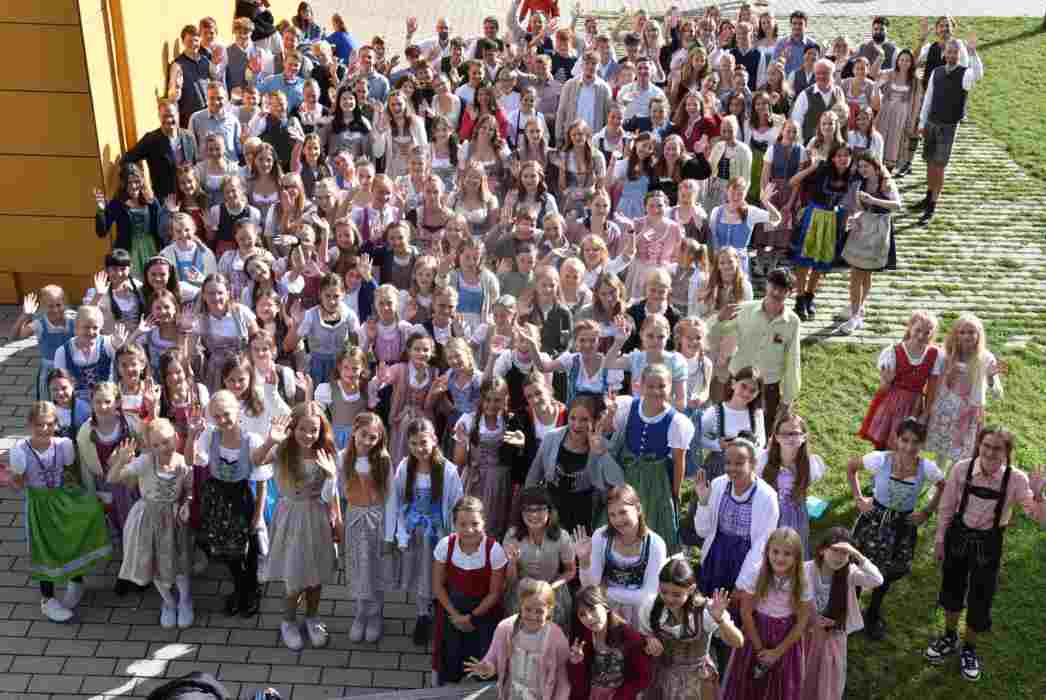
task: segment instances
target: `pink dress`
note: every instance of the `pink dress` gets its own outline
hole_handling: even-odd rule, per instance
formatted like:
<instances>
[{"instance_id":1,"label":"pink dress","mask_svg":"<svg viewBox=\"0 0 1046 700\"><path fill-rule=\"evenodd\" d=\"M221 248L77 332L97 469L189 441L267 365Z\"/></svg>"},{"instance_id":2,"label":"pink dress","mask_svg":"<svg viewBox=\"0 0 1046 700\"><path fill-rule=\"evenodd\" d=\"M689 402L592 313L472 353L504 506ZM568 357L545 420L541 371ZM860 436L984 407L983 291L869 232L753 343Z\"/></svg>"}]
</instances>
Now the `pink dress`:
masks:
<instances>
[{"instance_id":1,"label":"pink dress","mask_svg":"<svg viewBox=\"0 0 1046 700\"><path fill-rule=\"evenodd\" d=\"M665 220L665 232L659 233L647 226L645 218L636 221L636 256L631 265L626 284L626 291L630 299L639 299L645 297L645 288L647 277L654 269L665 266L675 261L679 246L684 237L683 229L677 222Z\"/></svg>"}]
</instances>

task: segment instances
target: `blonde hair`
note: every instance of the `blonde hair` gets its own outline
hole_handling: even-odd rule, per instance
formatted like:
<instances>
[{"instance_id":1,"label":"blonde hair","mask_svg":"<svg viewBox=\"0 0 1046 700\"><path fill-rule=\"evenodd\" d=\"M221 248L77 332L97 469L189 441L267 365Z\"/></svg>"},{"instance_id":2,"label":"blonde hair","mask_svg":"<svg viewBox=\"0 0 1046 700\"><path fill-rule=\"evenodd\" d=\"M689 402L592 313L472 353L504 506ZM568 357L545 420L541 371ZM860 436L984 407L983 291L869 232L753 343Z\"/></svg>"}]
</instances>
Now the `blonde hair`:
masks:
<instances>
[{"instance_id":1,"label":"blonde hair","mask_svg":"<svg viewBox=\"0 0 1046 700\"><path fill-rule=\"evenodd\" d=\"M788 575L791 586L790 591L790 596L793 612L797 612L802 605L802 599L804 592L803 562L804 558L802 541L799 535L793 528L781 527L772 532L766 544L762 559L762 563L756 583L754 596L757 601L765 599L775 576L770 560L770 550L772 546L788 547L792 550L794 557L793 569Z\"/></svg>"},{"instance_id":2,"label":"blonde hair","mask_svg":"<svg viewBox=\"0 0 1046 700\"><path fill-rule=\"evenodd\" d=\"M444 355L446 356L453 352L460 352L465 359L469 369L467 371L475 371L475 362L471 346L465 338L457 337L452 337L444 346Z\"/></svg>"},{"instance_id":3,"label":"blonde hair","mask_svg":"<svg viewBox=\"0 0 1046 700\"><path fill-rule=\"evenodd\" d=\"M400 294L400 290L394 286L386 283L379 286L376 290L374 296L374 303L376 309L377 302L382 299L387 297L392 303L396 321L400 320L399 312Z\"/></svg>"},{"instance_id":4,"label":"blonde hair","mask_svg":"<svg viewBox=\"0 0 1046 700\"><path fill-rule=\"evenodd\" d=\"M971 357L967 358L966 362L967 366L966 377L972 386L977 387L988 370L988 361L989 357L987 349L984 325L980 318L971 312L963 312L951 327L944 343L945 357L946 357L944 375L947 376L950 370L960 362L960 349L959 332L963 326L971 326L976 330L978 337L977 343Z\"/></svg>"},{"instance_id":5,"label":"blonde hair","mask_svg":"<svg viewBox=\"0 0 1046 700\"><path fill-rule=\"evenodd\" d=\"M45 298L61 299L64 304L65 296L65 290L58 285L52 284L47 284L39 290L39 298Z\"/></svg>"},{"instance_id":6,"label":"blonde hair","mask_svg":"<svg viewBox=\"0 0 1046 700\"><path fill-rule=\"evenodd\" d=\"M913 330L918 323L923 322L928 323L931 327L931 337L930 341L931 343L939 325L938 319L934 313L928 310L921 309L913 311L907 323L903 339L906 341L910 339Z\"/></svg>"},{"instance_id":7,"label":"blonde hair","mask_svg":"<svg viewBox=\"0 0 1046 700\"><path fill-rule=\"evenodd\" d=\"M82 321L95 320L100 324L104 324L104 317L101 310L95 306L87 306L85 305L78 308L76 316L76 324L78 324Z\"/></svg>"}]
</instances>

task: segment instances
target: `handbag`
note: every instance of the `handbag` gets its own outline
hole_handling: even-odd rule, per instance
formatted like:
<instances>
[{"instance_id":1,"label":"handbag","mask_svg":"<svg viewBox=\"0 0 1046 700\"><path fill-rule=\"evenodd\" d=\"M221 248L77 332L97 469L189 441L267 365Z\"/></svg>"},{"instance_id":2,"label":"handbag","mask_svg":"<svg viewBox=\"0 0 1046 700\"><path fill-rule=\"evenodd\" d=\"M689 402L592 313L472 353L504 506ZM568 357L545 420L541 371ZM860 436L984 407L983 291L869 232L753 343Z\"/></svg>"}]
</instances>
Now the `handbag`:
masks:
<instances>
[{"instance_id":1,"label":"handbag","mask_svg":"<svg viewBox=\"0 0 1046 700\"><path fill-rule=\"evenodd\" d=\"M843 259L852 266L860 269L871 270L881 269L887 264L891 231L891 219L889 213L877 213L864 210L858 212L851 220L853 224L842 252Z\"/></svg>"}]
</instances>

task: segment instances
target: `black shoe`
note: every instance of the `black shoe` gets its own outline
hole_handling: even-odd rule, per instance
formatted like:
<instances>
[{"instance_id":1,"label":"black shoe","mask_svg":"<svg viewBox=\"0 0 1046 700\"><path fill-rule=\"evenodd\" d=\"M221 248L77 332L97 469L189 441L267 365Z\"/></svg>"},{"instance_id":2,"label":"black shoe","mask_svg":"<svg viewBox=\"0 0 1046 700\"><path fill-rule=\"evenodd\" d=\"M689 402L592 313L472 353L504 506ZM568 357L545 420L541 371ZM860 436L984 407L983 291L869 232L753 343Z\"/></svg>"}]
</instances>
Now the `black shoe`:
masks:
<instances>
[{"instance_id":1,"label":"black shoe","mask_svg":"<svg viewBox=\"0 0 1046 700\"><path fill-rule=\"evenodd\" d=\"M806 296L806 309L808 318L811 320L815 319L816 314L815 295L812 293L808 293Z\"/></svg>"},{"instance_id":2,"label":"black shoe","mask_svg":"<svg viewBox=\"0 0 1046 700\"><path fill-rule=\"evenodd\" d=\"M911 205L911 209L916 210L924 210L931 206L931 199L928 193L927 196L915 203Z\"/></svg>"},{"instance_id":3,"label":"black shoe","mask_svg":"<svg viewBox=\"0 0 1046 700\"><path fill-rule=\"evenodd\" d=\"M972 682L979 680L981 673L981 664L975 650L971 646L964 644L960 653L960 668L963 679Z\"/></svg>"},{"instance_id":4,"label":"black shoe","mask_svg":"<svg viewBox=\"0 0 1046 700\"><path fill-rule=\"evenodd\" d=\"M224 611L226 616L236 616L240 610L240 598L238 592L234 592L226 596L224 604Z\"/></svg>"},{"instance_id":5,"label":"black shoe","mask_svg":"<svg viewBox=\"0 0 1046 700\"><path fill-rule=\"evenodd\" d=\"M946 634L933 641L928 647L924 653L925 659L932 664L939 664L944 662L946 658L953 655L959 651L959 642L956 634L952 633L950 634Z\"/></svg>"},{"instance_id":6,"label":"black shoe","mask_svg":"<svg viewBox=\"0 0 1046 700\"><path fill-rule=\"evenodd\" d=\"M925 226L929 224L932 220L934 216L935 212L935 203L931 202L925 209L925 210L919 221L919 226Z\"/></svg>"},{"instance_id":7,"label":"black shoe","mask_svg":"<svg viewBox=\"0 0 1046 700\"><path fill-rule=\"evenodd\" d=\"M806 304L806 294L799 294L796 299L794 310L797 315L803 321L809 320Z\"/></svg>"},{"instance_id":8,"label":"black shoe","mask_svg":"<svg viewBox=\"0 0 1046 700\"><path fill-rule=\"evenodd\" d=\"M131 581L123 579L117 579L116 583L114 586L114 593L121 598L126 596L131 591L132 585Z\"/></svg>"},{"instance_id":9,"label":"black shoe","mask_svg":"<svg viewBox=\"0 0 1046 700\"><path fill-rule=\"evenodd\" d=\"M905 162L901 167L897 169L893 176L896 178L902 178L911 173L912 167L910 162Z\"/></svg>"},{"instance_id":10,"label":"black shoe","mask_svg":"<svg viewBox=\"0 0 1046 700\"><path fill-rule=\"evenodd\" d=\"M250 595L239 602L239 615L243 618L249 618L258 614L260 609L260 597L254 595Z\"/></svg>"},{"instance_id":11,"label":"black shoe","mask_svg":"<svg viewBox=\"0 0 1046 700\"><path fill-rule=\"evenodd\" d=\"M881 641L885 638L887 630L887 626L884 619L880 616L874 616L870 617L866 617L865 626L865 632L870 639L874 641Z\"/></svg>"},{"instance_id":12,"label":"black shoe","mask_svg":"<svg viewBox=\"0 0 1046 700\"><path fill-rule=\"evenodd\" d=\"M415 646L427 646L430 640L430 633L432 621L431 617L426 615L417 617L412 639Z\"/></svg>"}]
</instances>

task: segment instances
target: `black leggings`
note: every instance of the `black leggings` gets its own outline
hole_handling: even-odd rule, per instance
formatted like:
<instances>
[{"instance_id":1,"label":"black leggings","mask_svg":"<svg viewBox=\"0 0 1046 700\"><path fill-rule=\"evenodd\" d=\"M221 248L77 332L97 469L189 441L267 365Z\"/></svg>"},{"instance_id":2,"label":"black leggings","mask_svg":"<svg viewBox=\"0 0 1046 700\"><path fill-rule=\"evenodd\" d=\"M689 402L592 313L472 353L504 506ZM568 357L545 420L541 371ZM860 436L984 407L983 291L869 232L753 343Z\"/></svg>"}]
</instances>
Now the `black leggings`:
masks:
<instances>
[{"instance_id":1,"label":"black leggings","mask_svg":"<svg viewBox=\"0 0 1046 700\"><path fill-rule=\"evenodd\" d=\"M39 581L39 587L42 597L46 599L54 597L54 582L48 581ZM79 584L83 583L83 576L78 576L71 579L72 582Z\"/></svg>"},{"instance_id":2,"label":"black leggings","mask_svg":"<svg viewBox=\"0 0 1046 700\"><path fill-rule=\"evenodd\" d=\"M258 585L258 559L259 555L256 537L252 535L248 540L248 548L245 557L234 559L226 559L225 562L229 569L234 586L234 591L238 598L241 606L246 604L253 599L256 594Z\"/></svg>"}]
</instances>

